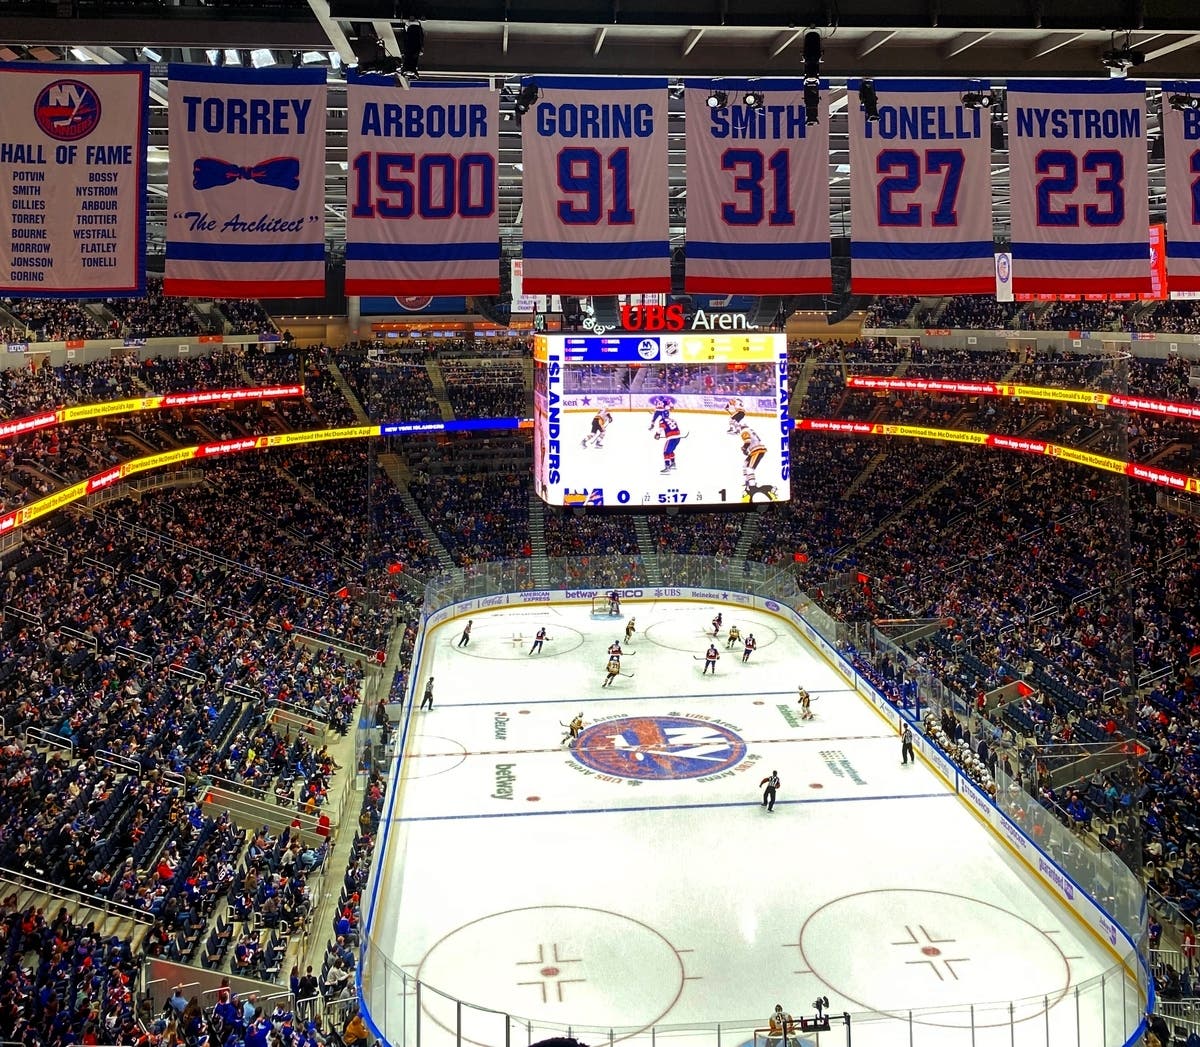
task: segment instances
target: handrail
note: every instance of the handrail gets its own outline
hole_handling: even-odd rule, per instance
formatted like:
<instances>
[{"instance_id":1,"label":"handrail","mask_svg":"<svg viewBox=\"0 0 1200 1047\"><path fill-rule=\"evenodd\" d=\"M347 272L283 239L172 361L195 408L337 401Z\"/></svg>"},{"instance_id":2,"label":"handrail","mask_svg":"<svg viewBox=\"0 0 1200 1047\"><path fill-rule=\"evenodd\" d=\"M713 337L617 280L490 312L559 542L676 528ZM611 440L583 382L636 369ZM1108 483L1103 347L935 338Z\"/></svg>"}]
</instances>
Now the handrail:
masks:
<instances>
[{"instance_id":1,"label":"handrail","mask_svg":"<svg viewBox=\"0 0 1200 1047\"><path fill-rule=\"evenodd\" d=\"M97 760L112 767L121 769L139 778L143 776L144 770L141 764L130 758L106 749L98 749L95 754Z\"/></svg>"},{"instance_id":2,"label":"handrail","mask_svg":"<svg viewBox=\"0 0 1200 1047\"><path fill-rule=\"evenodd\" d=\"M74 741L48 729L35 726L27 726L24 731L24 736L27 743L34 745L42 745L67 750L74 756L76 745Z\"/></svg>"},{"instance_id":3,"label":"handrail","mask_svg":"<svg viewBox=\"0 0 1200 1047\"><path fill-rule=\"evenodd\" d=\"M124 903L76 889L48 883L44 878L31 876L23 872L0 866L0 883L5 883L23 890L32 890L62 901L100 911L137 923L151 925L156 921L156 917L150 913Z\"/></svg>"}]
</instances>

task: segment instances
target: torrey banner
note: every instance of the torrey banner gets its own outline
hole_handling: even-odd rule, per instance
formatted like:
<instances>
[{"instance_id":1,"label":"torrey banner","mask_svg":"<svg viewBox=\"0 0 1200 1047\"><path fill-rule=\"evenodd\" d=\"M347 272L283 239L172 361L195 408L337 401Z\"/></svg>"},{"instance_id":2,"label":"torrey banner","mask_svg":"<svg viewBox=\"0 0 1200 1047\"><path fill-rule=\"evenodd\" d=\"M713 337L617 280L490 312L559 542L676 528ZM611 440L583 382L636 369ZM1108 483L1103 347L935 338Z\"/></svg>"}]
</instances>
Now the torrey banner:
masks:
<instances>
[{"instance_id":1,"label":"torrey banner","mask_svg":"<svg viewBox=\"0 0 1200 1047\"><path fill-rule=\"evenodd\" d=\"M351 75L347 83L348 129L346 292L352 295L495 295L499 293L498 131L499 95L485 84L414 81L410 90L399 90L393 78Z\"/></svg>"},{"instance_id":2,"label":"torrey banner","mask_svg":"<svg viewBox=\"0 0 1200 1047\"><path fill-rule=\"evenodd\" d=\"M1145 84L1137 80L1112 79L1104 80L1016 80L1008 83L1013 289L1015 294L1072 294L1137 295L1150 293Z\"/></svg>"},{"instance_id":3,"label":"torrey banner","mask_svg":"<svg viewBox=\"0 0 1200 1047\"><path fill-rule=\"evenodd\" d=\"M829 210L829 125L827 111L816 124L807 124L803 80L723 78L685 81L687 169L687 251L685 290L690 293L821 294L832 292ZM743 102L748 90L761 93L764 102L752 109ZM708 102L718 88L728 104L714 107ZM820 83L818 97L824 102L828 84Z\"/></svg>"},{"instance_id":4,"label":"torrey banner","mask_svg":"<svg viewBox=\"0 0 1200 1047\"><path fill-rule=\"evenodd\" d=\"M670 291L670 255L668 229L668 163L667 82L665 77L602 77L541 76L524 78L521 89L537 96L522 123L524 184L523 201L524 293L531 294L603 295Z\"/></svg>"},{"instance_id":5,"label":"torrey banner","mask_svg":"<svg viewBox=\"0 0 1200 1047\"><path fill-rule=\"evenodd\" d=\"M967 109L962 103L963 92L988 90L981 81L878 79L873 81L878 119L869 120L858 95L864 81L848 81L851 203L851 288L854 293L900 295L992 294L996 286L991 204L991 125L987 109Z\"/></svg>"},{"instance_id":6,"label":"torrey banner","mask_svg":"<svg viewBox=\"0 0 1200 1047\"><path fill-rule=\"evenodd\" d=\"M326 85L324 69L287 69L213 68L173 63L169 66L168 119L171 154L164 291L169 295L291 298L324 296L324 277Z\"/></svg>"},{"instance_id":7,"label":"torrey banner","mask_svg":"<svg viewBox=\"0 0 1200 1047\"><path fill-rule=\"evenodd\" d=\"M105 297L140 296L145 294L145 218L148 67L141 65L106 66L23 64L0 65L0 158L5 200L0 203L0 294L13 297Z\"/></svg>"}]
</instances>

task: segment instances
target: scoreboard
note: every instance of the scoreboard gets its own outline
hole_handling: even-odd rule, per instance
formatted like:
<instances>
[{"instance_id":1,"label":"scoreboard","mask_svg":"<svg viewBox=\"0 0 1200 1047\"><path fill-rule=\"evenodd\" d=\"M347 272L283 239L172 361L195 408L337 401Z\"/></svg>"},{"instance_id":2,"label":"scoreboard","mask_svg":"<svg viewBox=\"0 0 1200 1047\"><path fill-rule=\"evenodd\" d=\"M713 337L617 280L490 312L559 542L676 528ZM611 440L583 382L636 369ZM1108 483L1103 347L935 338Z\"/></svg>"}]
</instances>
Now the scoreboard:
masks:
<instances>
[{"instance_id":1,"label":"scoreboard","mask_svg":"<svg viewBox=\"0 0 1200 1047\"><path fill-rule=\"evenodd\" d=\"M740 331L715 333L537 335L534 348L534 467L536 491L548 504L572 506L628 506L715 505L786 500L789 495L789 431L786 339L783 334Z\"/></svg>"}]
</instances>

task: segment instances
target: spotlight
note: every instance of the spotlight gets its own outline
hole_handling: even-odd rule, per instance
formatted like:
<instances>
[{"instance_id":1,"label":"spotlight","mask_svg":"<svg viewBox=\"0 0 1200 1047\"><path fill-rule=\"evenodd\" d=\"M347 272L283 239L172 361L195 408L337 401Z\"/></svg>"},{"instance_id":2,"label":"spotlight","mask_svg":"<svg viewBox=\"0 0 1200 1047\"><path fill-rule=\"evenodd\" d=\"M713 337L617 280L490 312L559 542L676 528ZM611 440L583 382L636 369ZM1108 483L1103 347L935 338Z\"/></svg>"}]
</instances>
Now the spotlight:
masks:
<instances>
[{"instance_id":1,"label":"spotlight","mask_svg":"<svg viewBox=\"0 0 1200 1047\"><path fill-rule=\"evenodd\" d=\"M153 63L161 62L162 58L162 54L147 46L145 46L140 49L140 54L148 60Z\"/></svg>"},{"instance_id":2,"label":"spotlight","mask_svg":"<svg viewBox=\"0 0 1200 1047\"><path fill-rule=\"evenodd\" d=\"M414 79L419 76L419 61L423 53L424 41L424 31L422 25L418 22L412 22L405 25L401 42L402 56L402 71L409 77Z\"/></svg>"},{"instance_id":3,"label":"spotlight","mask_svg":"<svg viewBox=\"0 0 1200 1047\"><path fill-rule=\"evenodd\" d=\"M540 96L540 91L536 83L532 81L522 85L514 103L514 112L518 120L525 115L536 102Z\"/></svg>"},{"instance_id":4,"label":"spotlight","mask_svg":"<svg viewBox=\"0 0 1200 1047\"><path fill-rule=\"evenodd\" d=\"M819 78L805 78L803 93L803 97L806 121L806 125L811 126L818 124L820 120L820 95Z\"/></svg>"},{"instance_id":5,"label":"spotlight","mask_svg":"<svg viewBox=\"0 0 1200 1047\"><path fill-rule=\"evenodd\" d=\"M859 94L859 101L868 122L879 120L876 91L872 80L865 79L860 83Z\"/></svg>"},{"instance_id":6,"label":"spotlight","mask_svg":"<svg viewBox=\"0 0 1200 1047\"><path fill-rule=\"evenodd\" d=\"M239 50L228 48L224 50L224 65L238 66L242 64Z\"/></svg>"},{"instance_id":7,"label":"spotlight","mask_svg":"<svg viewBox=\"0 0 1200 1047\"><path fill-rule=\"evenodd\" d=\"M1194 96L1190 94L1174 94L1169 96L1167 100L1171 108L1176 111L1183 111L1200 109L1200 98Z\"/></svg>"},{"instance_id":8,"label":"spotlight","mask_svg":"<svg viewBox=\"0 0 1200 1047\"><path fill-rule=\"evenodd\" d=\"M728 103L728 97L727 92L718 90L711 90L706 102L707 106L711 109L722 109L727 107Z\"/></svg>"},{"instance_id":9,"label":"spotlight","mask_svg":"<svg viewBox=\"0 0 1200 1047\"><path fill-rule=\"evenodd\" d=\"M994 99L990 92L980 91L967 91L961 97L961 103L963 107L970 110L982 109L989 109L994 103Z\"/></svg>"},{"instance_id":10,"label":"spotlight","mask_svg":"<svg viewBox=\"0 0 1200 1047\"><path fill-rule=\"evenodd\" d=\"M804 76L806 80L811 77L819 77L821 63L823 55L823 44L821 34L815 30L809 30L804 37L803 49L804 65Z\"/></svg>"},{"instance_id":11,"label":"spotlight","mask_svg":"<svg viewBox=\"0 0 1200 1047\"><path fill-rule=\"evenodd\" d=\"M757 110L762 108L764 104L764 98L762 93L756 90L752 89L745 92L743 99L743 104L745 108L752 110Z\"/></svg>"},{"instance_id":12,"label":"spotlight","mask_svg":"<svg viewBox=\"0 0 1200 1047\"><path fill-rule=\"evenodd\" d=\"M275 66L276 62L273 52L269 49L265 48L255 49L250 52L250 63L255 69Z\"/></svg>"}]
</instances>

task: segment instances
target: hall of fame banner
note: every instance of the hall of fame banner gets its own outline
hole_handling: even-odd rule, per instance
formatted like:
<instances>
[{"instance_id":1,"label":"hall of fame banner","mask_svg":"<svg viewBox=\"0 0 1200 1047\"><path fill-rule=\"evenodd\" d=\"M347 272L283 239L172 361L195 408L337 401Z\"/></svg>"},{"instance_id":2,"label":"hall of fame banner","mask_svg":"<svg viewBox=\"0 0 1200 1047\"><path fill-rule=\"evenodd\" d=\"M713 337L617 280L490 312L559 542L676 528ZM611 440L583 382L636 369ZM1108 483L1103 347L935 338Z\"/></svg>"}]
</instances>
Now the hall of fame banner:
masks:
<instances>
[{"instance_id":1,"label":"hall of fame banner","mask_svg":"<svg viewBox=\"0 0 1200 1047\"><path fill-rule=\"evenodd\" d=\"M171 152L164 289L167 295L233 297L321 297L324 293L326 86L324 69L290 69L214 68L174 63L169 66L168 119Z\"/></svg>"},{"instance_id":2,"label":"hall of fame banner","mask_svg":"<svg viewBox=\"0 0 1200 1047\"><path fill-rule=\"evenodd\" d=\"M346 266L346 293L353 295L494 295L500 292L498 187L499 95L485 83L415 81L409 90L398 90L394 78L350 74L347 85L348 139Z\"/></svg>"},{"instance_id":3,"label":"hall of fame banner","mask_svg":"<svg viewBox=\"0 0 1200 1047\"><path fill-rule=\"evenodd\" d=\"M105 297L142 296L145 292L145 221L148 67L143 65L105 66L20 63L0 66L3 103L0 107L0 294L15 297Z\"/></svg>"}]
</instances>

